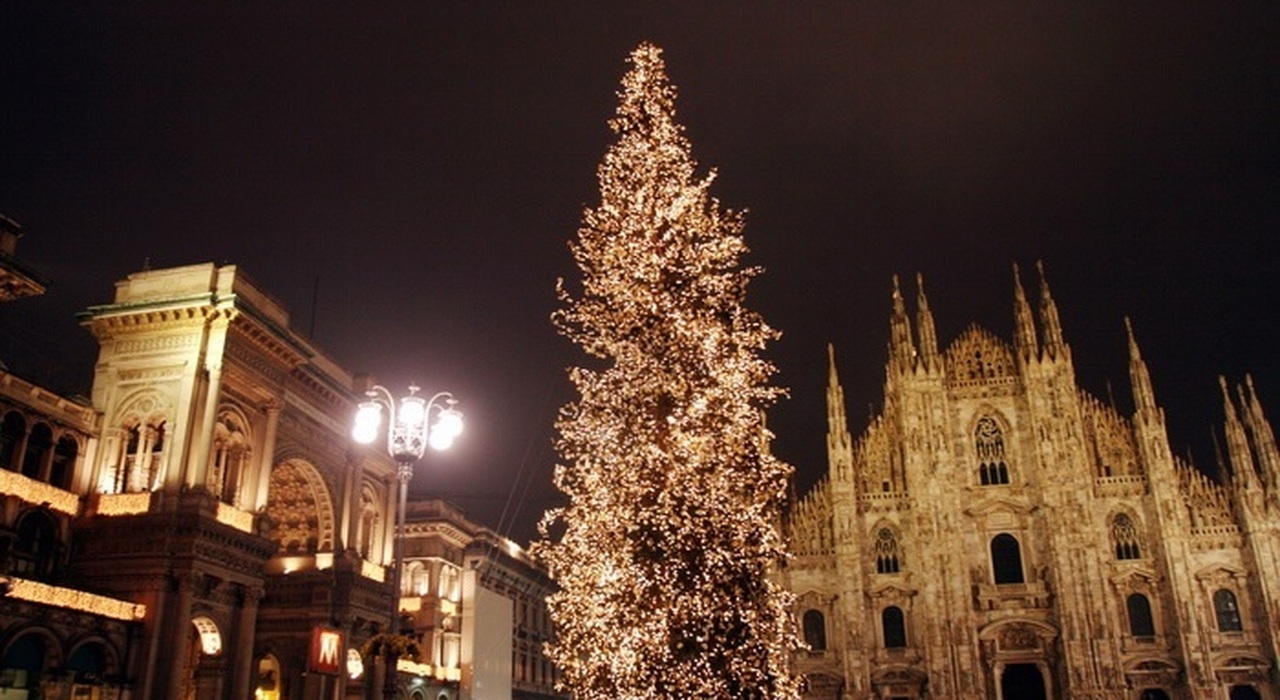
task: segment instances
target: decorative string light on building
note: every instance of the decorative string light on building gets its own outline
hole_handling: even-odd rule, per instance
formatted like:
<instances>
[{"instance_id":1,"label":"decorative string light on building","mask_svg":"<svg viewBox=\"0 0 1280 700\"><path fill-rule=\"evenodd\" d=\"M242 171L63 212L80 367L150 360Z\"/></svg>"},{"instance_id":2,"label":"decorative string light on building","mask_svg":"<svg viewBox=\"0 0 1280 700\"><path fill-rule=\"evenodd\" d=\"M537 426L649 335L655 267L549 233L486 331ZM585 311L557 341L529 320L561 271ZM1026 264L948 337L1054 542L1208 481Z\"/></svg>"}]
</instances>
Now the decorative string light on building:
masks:
<instances>
[{"instance_id":1,"label":"decorative string light on building","mask_svg":"<svg viewBox=\"0 0 1280 700\"><path fill-rule=\"evenodd\" d=\"M9 576L6 580L8 590L7 597L22 600L76 610L118 620L127 621L140 620L146 618L146 605L125 601L85 592Z\"/></svg>"}]
</instances>

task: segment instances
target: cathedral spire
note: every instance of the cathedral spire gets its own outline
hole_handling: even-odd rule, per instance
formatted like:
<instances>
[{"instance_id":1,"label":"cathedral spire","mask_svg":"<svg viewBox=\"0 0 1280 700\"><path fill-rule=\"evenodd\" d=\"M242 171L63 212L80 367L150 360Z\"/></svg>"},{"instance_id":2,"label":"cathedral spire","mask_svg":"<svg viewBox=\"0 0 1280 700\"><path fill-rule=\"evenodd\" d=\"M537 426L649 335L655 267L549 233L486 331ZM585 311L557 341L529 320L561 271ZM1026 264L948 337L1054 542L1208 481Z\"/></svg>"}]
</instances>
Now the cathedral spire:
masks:
<instances>
[{"instance_id":1,"label":"cathedral spire","mask_svg":"<svg viewBox=\"0 0 1280 700\"><path fill-rule=\"evenodd\" d=\"M1246 413L1245 422L1252 437L1259 467L1268 493L1280 496L1280 455L1273 430L1263 411L1255 389L1251 375L1245 375L1245 386L1240 388L1241 404Z\"/></svg>"},{"instance_id":2,"label":"cathedral spire","mask_svg":"<svg viewBox=\"0 0 1280 700\"><path fill-rule=\"evenodd\" d=\"M1066 352L1057 307L1051 295L1049 286L1044 271L1044 267L1042 261L1037 261L1036 265L1040 280L1040 321L1044 338L1044 349L1047 355L1053 358L1059 358Z\"/></svg>"},{"instance_id":3,"label":"cathedral spire","mask_svg":"<svg viewBox=\"0 0 1280 700\"><path fill-rule=\"evenodd\" d=\"M1148 369L1140 353L1139 347L1135 338L1130 319L1126 315L1124 319L1128 340L1131 387L1133 398L1135 413L1140 416L1147 416L1158 411Z\"/></svg>"},{"instance_id":4,"label":"cathedral spire","mask_svg":"<svg viewBox=\"0 0 1280 700\"><path fill-rule=\"evenodd\" d=\"M926 369L933 370L938 367L938 350L936 330L933 317L928 305L922 274L917 272L917 330L919 337L920 349L922 360Z\"/></svg>"},{"instance_id":5,"label":"cathedral spire","mask_svg":"<svg viewBox=\"0 0 1280 700\"><path fill-rule=\"evenodd\" d=\"M1228 456L1231 464L1233 485L1240 492L1255 492L1258 488L1257 477L1244 428L1238 417L1235 407L1232 401L1225 377L1219 375L1219 382L1224 400L1225 424L1225 435Z\"/></svg>"},{"instance_id":6,"label":"cathedral spire","mask_svg":"<svg viewBox=\"0 0 1280 700\"><path fill-rule=\"evenodd\" d=\"M914 366L915 350L910 327L910 321L906 312L905 304L900 291L898 275L894 274L893 279L893 314L891 322L890 359L903 371L908 371Z\"/></svg>"},{"instance_id":7,"label":"cathedral spire","mask_svg":"<svg viewBox=\"0 0 1280 700\"><path fill-rule=\"evenodd\" d=\"M829 469L833 479L838 478L841 470L849 471L852 467L852 439L848 429L847 414L843 391L836 368L833 345L828 343L828 377L827 396L828 430L827 436Z\"/></svg>"},{"instance_id":8,"label":"cathedral spire","mask_svg":"<svg viewBox=\"0 0 1280 700\"><path fill-rule=\"evenodd\" d=\"M1020 277L1019 266L1014 262L1013 269L1015 288L1014 318L1015 326L1015 347L1019 355L1024 361L1036 357L1038 353L1037 339L1031 312Z\"/></svg>"}]
</instances>

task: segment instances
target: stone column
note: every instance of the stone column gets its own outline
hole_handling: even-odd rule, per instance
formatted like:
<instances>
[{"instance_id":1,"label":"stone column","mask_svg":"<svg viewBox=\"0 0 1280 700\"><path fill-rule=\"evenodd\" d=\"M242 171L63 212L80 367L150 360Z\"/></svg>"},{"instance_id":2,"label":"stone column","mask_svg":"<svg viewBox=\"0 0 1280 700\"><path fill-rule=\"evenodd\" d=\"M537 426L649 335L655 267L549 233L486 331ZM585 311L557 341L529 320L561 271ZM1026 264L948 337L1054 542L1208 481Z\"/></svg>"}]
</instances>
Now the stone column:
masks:
<instances>
[{"instance_id":1,"label":"stone column","mask_svg":"<svg viewBox=\"0 0 1280 700\"><path fill-rule=\"evenodd\" d=\"M233 659L233 687L232 698L250 698L253 694L252 682L255 676L255 657L254 653L255 627L259 604L266 592L260 587L244 587L241 593L241 605L237 621L236 644Z\"/></svg>"}]
</instances>

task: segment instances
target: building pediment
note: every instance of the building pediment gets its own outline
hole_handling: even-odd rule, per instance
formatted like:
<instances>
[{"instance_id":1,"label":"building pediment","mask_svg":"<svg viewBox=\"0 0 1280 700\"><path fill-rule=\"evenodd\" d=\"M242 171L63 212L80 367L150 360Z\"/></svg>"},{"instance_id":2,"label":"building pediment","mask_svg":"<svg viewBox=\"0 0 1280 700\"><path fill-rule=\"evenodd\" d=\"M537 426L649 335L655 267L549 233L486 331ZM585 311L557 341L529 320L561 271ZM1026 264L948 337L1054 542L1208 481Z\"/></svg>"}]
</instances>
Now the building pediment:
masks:
<instances>
[{"instance_id":1,"label":"building pediment","mask_svg":"<svg viewBox=\"0 0 1280 700\"><path fill-rule=\"evenodd\" d=\"M978 636L981 641L999 641L1001 648L1028 648L1038 646L1039 639L1047 642L1056 638L1059 634L1058 629L1052 625L1038 620L1021 618L997 621L987 625L980 630Z\"/></svg>"},{"instance_id":2,"label":"building pediment","mask_svg":"<svg viewBox=\"0 0 1280 700\"><path fill-rule=\"evenodd\" d=\"M1246 573L1243 569L1226 564L1220 563L1205 567L1197 571L1194 575L1197 580L1204 582L1224 582L1245 577Z\"/></svg>"},{"instance_id":3,"label":"building pediment","mask_svg":"<svg viewBox=\"0 0 1280 700\"><path fill-rule=\"evenodd\" d=\"M975 489L970 492L977 492L979 496L963 513L974 518L987 518L994 514L1002 512L1024 515L1034 512L1037 508L1025 500L1006 495L982 495L983 491L990 489Z\"/></svg>"},{"instance_id":4,"label":"building pediment","mask_svg":"<svg viewBox=\"0 0 1280 700\"><path fill-rule=\"evenodd\" d=\"M877 686L892 686L921 687L927 680L927 675L921 670L911 666L901 665L895 665L879 668L872 673L871 682Z\"/></svg>"},{"instance_id":5,"label":"building pediment","mask_svg":"<svg viewBox=\"0 0 1280 700\"><path fill-rule=\"evenodd\" d=\"M1124 561L1120 562L1113 562L1113 574L1107 578L1118 590L1130 590L1141 587L1150 587L1156 585L1161 580L1159 574L1150 568L1148 564L1132 561Z\"/></svg>"},{"instance_id":6,"label":"building pediment","mask_svg":"<svg viewBox=\"0 0 1280 700\"><path fill-rule=\"evenodd\" d=\"M902 577L902 580L892 580L880 583L866 590L866 594L869 598L876 599L906 599L915 596L918 591L914 587L910 587L907 577Z\"/></svg>"}]
</instances>

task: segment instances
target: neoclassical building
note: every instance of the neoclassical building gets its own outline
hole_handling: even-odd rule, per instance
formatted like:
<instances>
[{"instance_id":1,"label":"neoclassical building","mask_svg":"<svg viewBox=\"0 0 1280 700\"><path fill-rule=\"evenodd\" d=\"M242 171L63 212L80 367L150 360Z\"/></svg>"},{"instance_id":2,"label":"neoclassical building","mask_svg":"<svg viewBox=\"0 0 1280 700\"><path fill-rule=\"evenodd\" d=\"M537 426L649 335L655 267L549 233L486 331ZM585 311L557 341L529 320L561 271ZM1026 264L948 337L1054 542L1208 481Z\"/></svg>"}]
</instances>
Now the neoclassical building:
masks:
<instances>
[{"instance_id":1,"label":"neoclassical building","mask_svg":"<svg viewBox=\"0 0 1280 700\"><path fill-rule=\"evenodd\" d=\"M79 319L100 345L90 397L67 399L0 368L0 699L290 700L382 697L380 659L361 657L361 644L386 627L393 600L387 574L392 560L396 466L384 451L353 446L349 427L366 380L343 369L291 326L287 311L234 265L203 264L133 273L117 283L113 301L84 310ZM515 661L540 648L541 633L515 619L529 596L540 596L545 575L519 548L451 511L440 519L415 504L409 563L398 607L427 656L415 664L402 659L396 696L405 700L459 700L496 695L475 692L475 679L505 679L509 691L546 691L548 677L529 675ZM20 228L0 216L0 302L40 294L45 282L12 257ZM476 643L476 619L506 638Z\"/></svg>"},{"instance_id":2,"label":"neoclassical building","mask_svg":"<svg viewBox=\"0 0 1280 700\"><path fill-rule=\"evenodd\" d=\"M974 324L942 348L921 282L913 325L895 279L883 410L856 440L851 434L833 355L827 396L829 474L793 505L786 525L793 559L784 573L795 596L798 621L808 649L795 660L807 679L808 698L1239 700L1280 698L1276 668L1280 623L1280 453L1249 379L1236 388L1222 381L1225 415L1217 478L1211 478L1171 452L1161 406L1128 320L1132 416L1080 389L1053 297L1041 271L1038 309L1034 314L1015 269L1012 343Z\"/></svg>"}]
</instances>

